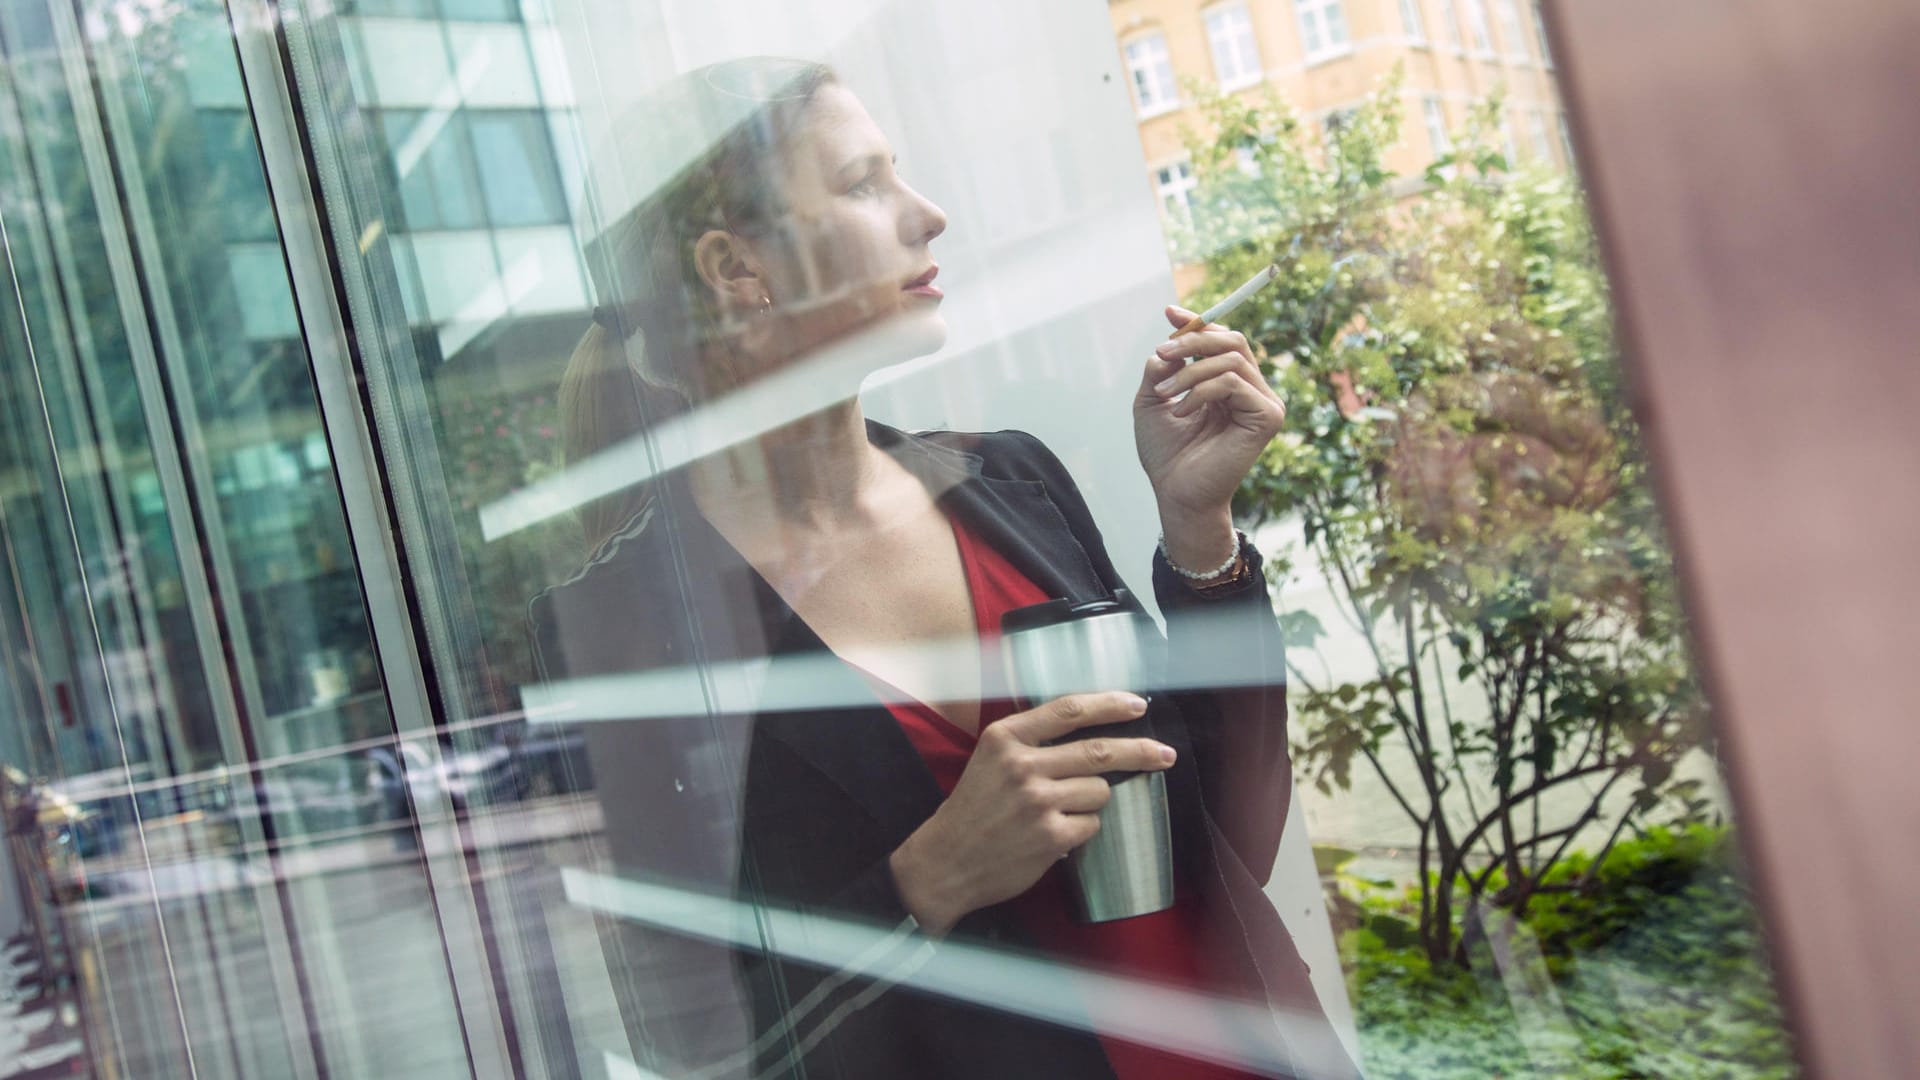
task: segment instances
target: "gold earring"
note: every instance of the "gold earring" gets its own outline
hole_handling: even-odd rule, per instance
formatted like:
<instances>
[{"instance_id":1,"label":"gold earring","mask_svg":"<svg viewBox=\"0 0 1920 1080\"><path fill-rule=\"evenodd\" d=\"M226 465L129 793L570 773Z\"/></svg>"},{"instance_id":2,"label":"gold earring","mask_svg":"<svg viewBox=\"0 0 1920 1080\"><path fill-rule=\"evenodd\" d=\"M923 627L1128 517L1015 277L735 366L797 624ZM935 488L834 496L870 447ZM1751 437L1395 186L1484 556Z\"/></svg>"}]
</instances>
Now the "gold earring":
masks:
<instances>
[{"instance_id":1,"label":"gold earring","mask_svg":"<svg viewBox=\"0 0 1920 1080\"><path fill-rule=\"evenodd\" d=\"M763 294L760 301L760 305L758 310L759 314L764 315L770 313L772 306L771 296Z\"/></svg>"}]
</instances>

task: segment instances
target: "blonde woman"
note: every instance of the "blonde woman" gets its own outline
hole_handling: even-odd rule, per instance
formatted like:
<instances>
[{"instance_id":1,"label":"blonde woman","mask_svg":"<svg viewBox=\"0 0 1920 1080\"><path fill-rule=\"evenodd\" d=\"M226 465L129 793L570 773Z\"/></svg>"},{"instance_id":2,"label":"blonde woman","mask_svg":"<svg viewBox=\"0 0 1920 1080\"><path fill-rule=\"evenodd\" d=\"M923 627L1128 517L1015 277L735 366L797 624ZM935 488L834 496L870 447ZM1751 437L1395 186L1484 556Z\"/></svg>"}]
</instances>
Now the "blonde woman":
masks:
<instances>
[{"instance_id":1,"label":"blonde woman","mask_svg":"<svg viewBox=\"0 0 1920 1080\"><path fill-rule=\"evenodd\" d=\"M1168 625L1168 663L1238 671L1228 688L1139 697L1121 687L1021 710L976 688L995 685L993 638L1001 611L1052 598L1109 598L1124 588L1073 479L1041 442L1023 432L906 434L865 419L856 392L866 370L938 348L945 335L936 247L947 217L903 179L883 131L830 69L795 61L748 59L683 75L655 116L727 117L720 137L596 244L599 307L562 386L568 453L575 461L778 378L816 394L822 405L586 508L590 563L576 578L535 600L535 622L548 677L602 675L733 660L829 658L827 707L771 700L747 714L601 725L595 771L621 871L655 881L731 881L752 903L896 931L915 942L963 941L1033 954L1235 1004L1193 1036L1216 1053L1190 1056L1139 1041L1091 995L1083 1023L1064 1026L955 1001L875 972L815 968L773 947L736 956L752 1015L730 1063L743 1073L840 1077L1236 1077L1304 1072L1297 1032L1331 1044L1303 963L1261 888L1271 873L1290 794L1281 639L1256 550L1232 526L1229 499L1285 416L1241 335L1217 324L1172 340L1143 362L1132 416L1141 463L1156 495L1164 539L1152 582ZM1177 903L1164 913L1088 926L1069 916L1061 858L1092 835L1112 770L1165 770L1175 834ZM1142 716L1152 733L1049 745L1066 734ZM706 766L731 738L747 744L743 782ZM704 1057L655 1046L665 1060ZM657 1021L647 1038L673 1042Z\"/></svg>"}]
</instances>

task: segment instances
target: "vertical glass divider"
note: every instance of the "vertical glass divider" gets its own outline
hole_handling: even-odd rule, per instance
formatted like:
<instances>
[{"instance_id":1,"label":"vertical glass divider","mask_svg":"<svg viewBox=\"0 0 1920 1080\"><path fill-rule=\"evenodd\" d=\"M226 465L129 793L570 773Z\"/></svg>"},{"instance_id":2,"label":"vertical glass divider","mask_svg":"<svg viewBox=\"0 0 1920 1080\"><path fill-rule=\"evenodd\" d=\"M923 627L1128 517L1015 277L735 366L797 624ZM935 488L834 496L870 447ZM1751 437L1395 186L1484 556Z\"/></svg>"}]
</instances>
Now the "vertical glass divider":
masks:
<instances>
[{"instance_id":1,"label":"vertical glass divider","mask_svg":"<svg viewBox=\"0 0 1920 1080\"><path fill-rule=\"evenodd\" d=\"M432 736L435 721L427 669L419 652L393 516L389 513L388 479L380 467L372 429L358 397L348 328L334 285L333 268L295 113L295 90L281 61L278 11L265 0L230 0L228 7L240 68L260 149L332 460L335 468L394 724L400 737ZM433 807L422 807L424 820L444 822L453 843L436 855L432 845L423 846L447 958L469 1048L468 1059L476 1077L508 1079L511 1060L502 1003L495 991L484 927L459 840L461 830L450 798L442 791ZM424 737L417 744L437 760L441 749L437 738Z\"/></svg>"},{"instance_id":2,"label":"vertical glass divider","mask_svg":"<svg viewBox=\"0 0 1920 1080\"><path fill-rule=\"evenodd\" d=\"M232 673L222 659L223 617L243 635L244 619L217 514L193 515L192 489L212 496L205 463L183 452L161 373L160 348L177 357L183 349L160 267L152 264L156 245L139 183L118 184L100 107L111 95L95 96L95 84L74 7L58 0L48 5L73 106L76 131L108 258L110 275L123 322L154 463L181 566L188 613L197 639L224 759L238 764L251 761L241 715L265 715L253 661L244 649L231 650ZM268 885L257 890L280 1019L294 1047L317 1047L310 1034L285 909L275 887ZM244 843L266 850L261 808L242 764L243 775L233 788ZM317 1076L313 1059L296 1053L290 1056L302 1079ZM220 583L224 610L216 612L210 567ZM142 266L135 266L132 230L140 233ZM177 404L185 412L192 410L191 394ZM100 63L111 63L110 50L101 50ZM151 327L141 313L151 312Z\"/></svg>"},{"instance_id":3,"label":"vertical glass divider","mask_svg":"<svg viewBox=\"0 0 1920 1080\"><path fill-rule=\"evenodd\" d=\"M135 517L125 485L111 480L127 473L104 401L104 382L98 366L94 340L78 298L84 295L68 233L53 217L61 212L41 196L37 201L45 210L22 225L29 244L40 252L33 263L40 268L45 295L64 297L66 304L48 304L49 333L29 344L34 387L46 423L49 451L65 500L71 485L90 485L105 499L87 526L106 550L127 536ZM68 525L102 670L102 681L118 726L129 721L119 715L117 679L106 659L114 649L134 648L143 656L161 656L162 636L153 606L137 599L151 596L143 558L129 551L119 566L133 584L124 597L92 591L79 526L70 508ZM139 680L133 693L151 695L153 708L135 710L148 752L185 760L169 734L181 731L172 683L155 667L122 673L124 678ZM82 430L75 446L91 447L98 456L97 469L84 465L72 475L61 465L59 441L50 424L56 401L50 398L39 372L43 362L59 373L55 386L80 395L86 408L76 411L71 422ZM183 956L211 955L220 967L222 987L238 985L227 953L210 949L206 908L170 918L156 903L156 915L163 941L184 938ZM210 1055L201 1053L184 1031L198 1074L239 1075L238 1066L214 1058L225 1068L210 1071ZM235 1003L223 993L218 1005L224 1016L233 1016ZM131 764L124 759L125 731L119 733L123 764L129 784L134 780ZM144 825L137 798L131 804L145 849ZM29 177L39 195L51 178ZM103 608L114 613L108 620L99 618ZM29 330L22 310L23 334ZM228 1046L229 1055L243 1048Z\"/></svg>"}]
</instances>

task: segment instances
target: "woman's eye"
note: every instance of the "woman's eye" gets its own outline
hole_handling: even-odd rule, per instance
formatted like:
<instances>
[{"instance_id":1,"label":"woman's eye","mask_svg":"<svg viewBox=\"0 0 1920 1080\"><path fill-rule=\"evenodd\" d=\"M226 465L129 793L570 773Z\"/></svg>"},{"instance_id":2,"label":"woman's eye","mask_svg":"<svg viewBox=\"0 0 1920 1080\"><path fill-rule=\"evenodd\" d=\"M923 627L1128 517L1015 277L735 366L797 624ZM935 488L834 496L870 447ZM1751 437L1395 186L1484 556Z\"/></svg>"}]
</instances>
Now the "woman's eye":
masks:
<instances>
[{"instance_id":1,"label":"woman's eye","mask_svg":"<svg viewBox=\"0 0 1920 1080\"><path fill-rule=\"evenodd\" d=\"M876 189L874 180L870 177L861 180L848 189L848 194L864 196L873 194Z\"/></svg>"}]
</instances>

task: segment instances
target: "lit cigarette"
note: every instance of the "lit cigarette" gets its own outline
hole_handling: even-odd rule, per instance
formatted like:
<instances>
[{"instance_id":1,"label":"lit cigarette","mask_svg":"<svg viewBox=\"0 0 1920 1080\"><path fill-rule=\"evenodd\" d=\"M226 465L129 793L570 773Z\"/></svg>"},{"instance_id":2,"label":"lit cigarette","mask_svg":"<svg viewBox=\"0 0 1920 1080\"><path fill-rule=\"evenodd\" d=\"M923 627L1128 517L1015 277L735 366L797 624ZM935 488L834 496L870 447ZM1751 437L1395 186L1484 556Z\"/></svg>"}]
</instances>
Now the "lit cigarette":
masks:
<instances>
[{"instance_id":1,"label":"lit cigarette","mask_svg":"<svg viewBox=\"0 0 1920 1080\"><path fill-rule=\"evenodd\" d=\"M1209 324L1222 319L1275 279L1279 273L1278 264L1271 264L1255 274L1228 296L1192 319L1169 336L1176 337L1198 330Z\"/></svg>"}]
</instances>

